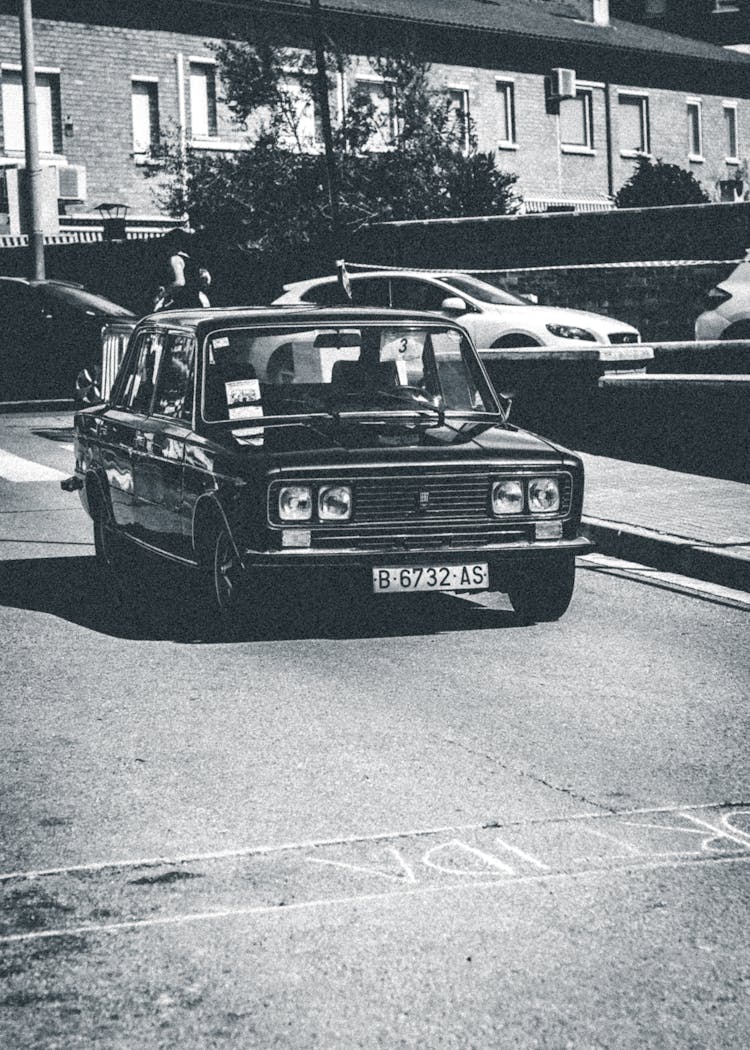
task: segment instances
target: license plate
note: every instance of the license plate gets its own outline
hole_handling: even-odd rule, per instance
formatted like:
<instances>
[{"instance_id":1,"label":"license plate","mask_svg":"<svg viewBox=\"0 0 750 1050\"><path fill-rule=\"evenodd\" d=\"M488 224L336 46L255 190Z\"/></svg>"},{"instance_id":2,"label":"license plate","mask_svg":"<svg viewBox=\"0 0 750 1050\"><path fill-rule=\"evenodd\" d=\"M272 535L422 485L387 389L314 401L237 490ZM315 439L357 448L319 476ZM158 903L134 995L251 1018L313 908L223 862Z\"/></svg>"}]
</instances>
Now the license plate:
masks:
<instances>
[{"instance_id":1,"label":"license plate","mask_svg":"<svg viewBox=\"0 0 750 1050\"><path fill-rule=\"evenodd\" d=\"M421 591L458 590L481 590L489 588L488 563L473 563L468 564L421 567L373 567L373 589L375 593L387 593Z\"/></svg>"}]
</instances>

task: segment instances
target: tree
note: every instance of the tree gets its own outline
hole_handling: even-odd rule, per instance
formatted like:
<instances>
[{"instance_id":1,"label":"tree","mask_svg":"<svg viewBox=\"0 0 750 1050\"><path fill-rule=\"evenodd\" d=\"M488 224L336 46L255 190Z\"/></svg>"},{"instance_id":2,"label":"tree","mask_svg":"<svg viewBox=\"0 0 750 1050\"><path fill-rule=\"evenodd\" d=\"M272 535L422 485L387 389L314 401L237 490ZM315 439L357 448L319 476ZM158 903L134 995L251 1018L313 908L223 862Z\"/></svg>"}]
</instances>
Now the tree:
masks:
<instances>
[{"instance_id":1,"label":"tree","mask_svg":"<svg viewBox=\"0 0 750 1050\"><path fill-rule=\"evenodd\" d=\"M635 169L629 180L622 186L614 198L616 207L621 208L637 208L707 203L711 199L691 172L673 164L666 163L659 159L654 162L647 156L641 154L636 161Z\"/></svg>"},{"instance_id":2,"label":"tree","mask_svg":"<svg viewBox=\"0 0 750 1050\"><path fill-rule=\"evenodd\" d=\"M166 140L162 152L162 175L166 176L166 204L172 214L188 214L192 225L253 253L328 245L331 223L324 158L310 143L320 110L311 54L257 41L225 43L215 48L226 101L237 123L249 133L249 149L230 155L180 149L174 135ZM519 206L513 188L517 176L496 169L494 154L478 152L470 124L446 92L431 85L429 64L407 52L369 59L387 96L361 91L350 96L335 130L335 156L340 196L340 218L345 234L352 235L366 223L381 220L509 213ZM332 47L327 68L343 73L351 60ZM335 92L331 77L328 91Z\"/></svg>"}]
</instances>

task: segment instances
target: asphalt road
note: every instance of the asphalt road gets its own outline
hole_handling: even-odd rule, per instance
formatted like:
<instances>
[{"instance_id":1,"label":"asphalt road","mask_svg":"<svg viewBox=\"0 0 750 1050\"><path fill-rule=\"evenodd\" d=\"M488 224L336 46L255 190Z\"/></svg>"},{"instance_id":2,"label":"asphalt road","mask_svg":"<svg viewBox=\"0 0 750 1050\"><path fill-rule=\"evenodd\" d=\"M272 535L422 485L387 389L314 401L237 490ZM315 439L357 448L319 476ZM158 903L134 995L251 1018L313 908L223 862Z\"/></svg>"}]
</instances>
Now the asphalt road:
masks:
<instances>
[{"instance_id":1,"label":"asphalt road","mask_svg":"<svg viewBox=\"0 0 750 1050\"><path fill-rule=\"evenodd\" d=\"M557 625L519 626L503 596L325 600L313 595L277 596L235 639L219 640L176 602L181 581L158 572L148 577L149 616L129 617L112 610L95 574L90 529L76 497L59 491L58 476L72 469L68 418L0 416L0 764L0 1045L5 1050L92 1048L416 1047L423 1048L747 1048L750 1013L750 952L747 946L750 858L750 760L747 747L749 597L651 575L648 581L613 562L582 559L574 605Z\"/></svg>"}]
</instances>

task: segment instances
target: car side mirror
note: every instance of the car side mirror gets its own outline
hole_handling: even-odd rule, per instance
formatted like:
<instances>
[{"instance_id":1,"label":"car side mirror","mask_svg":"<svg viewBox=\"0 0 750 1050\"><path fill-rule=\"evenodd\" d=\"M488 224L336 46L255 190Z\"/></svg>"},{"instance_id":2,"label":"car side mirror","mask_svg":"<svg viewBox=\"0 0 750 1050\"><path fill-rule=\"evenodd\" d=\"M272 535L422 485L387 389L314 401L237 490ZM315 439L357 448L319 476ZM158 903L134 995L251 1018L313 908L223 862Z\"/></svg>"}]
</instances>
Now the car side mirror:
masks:
<instances>
[{"instance_id":1,"label":"car side mirror","mask_svg":"<svg viewBox=\"0 0 750 1050\"><path fill-rule=\"evenodd\" d=\"M533 293L527 293L529 294L524 294L520 297L532 305L536 305L540 302L537 294Z\"/></svg>"},{"instance_id":2,"label":"car side mirror","mask_svg":"<svg viewBox=\"0 0 750 1050\"><path fill-rule=\"evenodd\" d=\"M468 312L469 308L465 300L458 296L448 296L441 303L441 308L444 312L461 314Z\"/></svg>"}]
</instances>

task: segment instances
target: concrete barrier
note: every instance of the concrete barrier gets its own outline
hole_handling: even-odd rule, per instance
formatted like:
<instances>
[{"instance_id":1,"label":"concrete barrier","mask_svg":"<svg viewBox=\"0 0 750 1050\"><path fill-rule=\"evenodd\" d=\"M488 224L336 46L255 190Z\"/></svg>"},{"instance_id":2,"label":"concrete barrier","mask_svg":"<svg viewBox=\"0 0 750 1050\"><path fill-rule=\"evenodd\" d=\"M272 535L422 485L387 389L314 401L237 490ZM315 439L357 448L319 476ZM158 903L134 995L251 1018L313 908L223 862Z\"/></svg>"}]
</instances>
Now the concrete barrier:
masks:
<instances>
[{"instance_id":1,"label":"concrete barrier","mask_svg":"<svg viewBox=\"0 0 750 1050\"><path fill-rule=\"evenodd\" d=\"M648 343L653 349L653 360L647 366L647 371L656 374L750 374L750 340L727 340L722 341L682 342L654 342Z\"/></svg>"}]
</instances>

